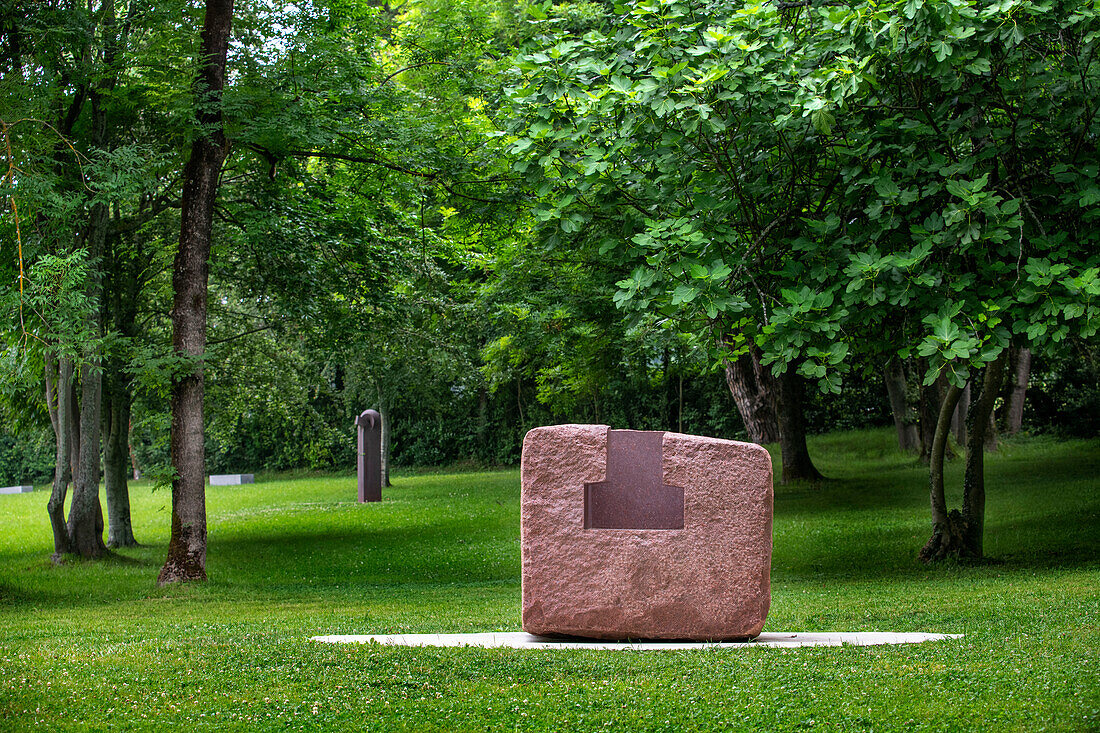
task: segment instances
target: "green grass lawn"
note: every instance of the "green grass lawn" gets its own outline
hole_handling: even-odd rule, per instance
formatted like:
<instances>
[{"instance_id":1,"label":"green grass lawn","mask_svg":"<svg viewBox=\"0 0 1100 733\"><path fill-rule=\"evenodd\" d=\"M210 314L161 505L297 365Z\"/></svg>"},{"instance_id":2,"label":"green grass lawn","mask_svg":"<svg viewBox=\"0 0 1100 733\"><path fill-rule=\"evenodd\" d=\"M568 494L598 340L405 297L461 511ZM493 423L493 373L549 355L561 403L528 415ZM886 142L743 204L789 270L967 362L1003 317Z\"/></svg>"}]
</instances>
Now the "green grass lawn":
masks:
<instances>
[{"instance_id":1,"label":"green grass lawn","mask_svg":"<svg viewBox=\"0 0 1100 733\"><path fill-rule=\"evenodd\" d=\"M1100 443L1020 439L988 458L987 565L925 568L914 559L930 528L925 473L896 450L888 430L823 435L810 448L831 480L819 487L777 487L775 509L772 607L766 631L922 631L963 633L963 639L912 646L623 652L547 650L389 648L311 643L311 635L337 633L460 632L519 629L519 477L516 471L398 477L381 504L357 505L354 476L282 479L261 477L254 486L208 488L210 582L162 590L154 584L169 538L170 496L138 483L132 490L136 536L146 545L107 562L52 565L45 492L0 497L0 728L7 730L197 730L841 730L1100 730ZM947 469L955 486L961 470L958 460Z\"/></svg>"}]
</instances>

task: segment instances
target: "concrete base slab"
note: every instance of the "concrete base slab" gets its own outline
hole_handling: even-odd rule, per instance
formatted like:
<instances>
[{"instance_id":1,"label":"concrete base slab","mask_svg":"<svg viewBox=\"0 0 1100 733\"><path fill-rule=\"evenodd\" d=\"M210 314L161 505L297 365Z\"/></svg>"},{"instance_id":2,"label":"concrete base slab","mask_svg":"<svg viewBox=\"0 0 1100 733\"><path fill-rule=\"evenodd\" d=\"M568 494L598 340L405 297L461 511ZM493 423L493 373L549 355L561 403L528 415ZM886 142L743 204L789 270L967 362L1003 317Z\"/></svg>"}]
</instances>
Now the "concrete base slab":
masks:
<instances>
[{"instance_id":1,"label":"concrete base slab","mask_svg":"<svg viewBox=\"0 0 1100 733\"><path fill-rule=\"evenodd\" d=\"M611 641L544 637L521 632L495 632L497 633L339 635L317 636L311 640L328 643L376 643L384 645L404 646L511 648L559 649L642 650L724 649L729 648L831 646L853 645L858 646L908 644L963 637L958 634L868 632L806 633L764 632L751 641L730 642Z\"/></svg>"},{"instance_id":2,"label":"concrete base slab","mask_svg":"<svg viewBox=\"0 0 1100 733\"><path fill-rule=\"evenodd\" d=\"M226 485L237 485L250 484L254 483L254 474L230 474L226 475L209 475L209 483L211 486Z\"/></svg>"},{"instance_id":3,"label":"concrete base slab","mask_svg":"<svg viewBox=\"0 0 1100 733\"><path fill-rule=\"evenodd\" d=\"M18 486L0 487L0 494L17 494L33 492L33 486L29 485L20 485Z\"/></svg>"}]
</instances>

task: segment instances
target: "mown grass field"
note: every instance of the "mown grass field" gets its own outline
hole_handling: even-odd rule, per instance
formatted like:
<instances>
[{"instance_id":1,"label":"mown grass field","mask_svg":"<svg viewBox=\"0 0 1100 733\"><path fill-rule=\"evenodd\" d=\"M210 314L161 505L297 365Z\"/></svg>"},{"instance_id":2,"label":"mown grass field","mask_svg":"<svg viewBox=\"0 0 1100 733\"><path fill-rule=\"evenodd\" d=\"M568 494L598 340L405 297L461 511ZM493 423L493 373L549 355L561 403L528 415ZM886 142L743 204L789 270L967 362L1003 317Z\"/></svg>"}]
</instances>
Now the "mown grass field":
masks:
<instances>
[{"instance_id":1,"label":"mown grass field","mask_svg":"<svg viewBox=\"0 0 1100 733\"><path fill-rule=\"evenodd\" d=\"M308 640L313 634L519 630L518 471L398 477L380 505L356 505L354 477L262 478L253 486L208 488L210 582L163 590L154 585L167 543L171 497L139 483L132 488L136 535L146 545L105 562L52 566L45 492L0 497L0 730L786 730L1027 731L1100 729L1100 443L1020 439L988 459L987 565L925 568L914 559L929 530L924 470L894 449L890 431L869 431L819 436L810 448L831 481L821 485L776 488L772 606L767 631L924 631L964 633L964 639L913 646L636 652L385 648L323 645ZM961 465L948 467L956 486Z\"/></svg>"}]
</instances>

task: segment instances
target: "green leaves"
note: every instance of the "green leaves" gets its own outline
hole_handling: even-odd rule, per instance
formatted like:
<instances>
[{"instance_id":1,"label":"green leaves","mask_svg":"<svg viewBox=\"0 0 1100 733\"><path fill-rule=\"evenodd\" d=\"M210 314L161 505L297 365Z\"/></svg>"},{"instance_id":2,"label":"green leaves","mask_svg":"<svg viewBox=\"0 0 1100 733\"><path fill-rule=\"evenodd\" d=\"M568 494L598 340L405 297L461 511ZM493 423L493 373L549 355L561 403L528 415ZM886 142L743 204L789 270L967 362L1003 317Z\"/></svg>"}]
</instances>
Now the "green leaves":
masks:
<instances>
[{"instance_id":1,"label":"green leaves","mask_svg":"<svg viewBox=\"0 0 1100 733\"><path fill-rule=\"evenodd\" d=\"M624 222L623 247L600 248L628 269L640 264L653 278L644 289L621 280L619 306L649 309L701 334L750 317L759 348L777 369L790 364L833 391L853 353L921 353L940 372L962 380L1012 339L1051 343L1094 330L1093 303L1069 282L1100 263L1100 188L1096 184L1100 123L1086 112L1097 108L1100 68L1086 62L1100 37L1098 10L1005 2L992 5L904 0L877 5L803 8L796 28L770 5L688 8L682 3L653 1L621 6L616 35L582 39L563 65L527 74L522 105L529 126L516 132L539 143L519 153L538 163L555 220L582 206L588 221ZM1020 43L1020 37L1068 39L1049 49ZM556 133L542 139L538 120L552 121Z\"/></svg>"}]
</instances>

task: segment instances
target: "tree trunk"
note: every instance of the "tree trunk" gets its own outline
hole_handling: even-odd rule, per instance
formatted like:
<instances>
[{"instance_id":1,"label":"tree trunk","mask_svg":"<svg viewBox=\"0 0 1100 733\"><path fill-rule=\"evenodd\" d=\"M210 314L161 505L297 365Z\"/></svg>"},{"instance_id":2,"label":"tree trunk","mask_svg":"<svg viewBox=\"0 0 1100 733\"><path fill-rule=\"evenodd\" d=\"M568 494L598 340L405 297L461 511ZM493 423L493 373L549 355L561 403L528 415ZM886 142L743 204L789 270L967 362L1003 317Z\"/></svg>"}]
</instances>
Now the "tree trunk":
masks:
<instances>
[{"instance_id":1,"label":"tree trunk","mask_svg":"<svg viewBox=\"0 0 1100 733\"><path fill-rule=\"evenodd\" d=\"M927 363L923 359L918 362L921 375L919 394L919 422L920 452L921 461L926 464L930 463L931 454L938 425L940 408L948 391L948 386L944 378L940 377L931 385L924 384L923 375L927 367ZM944 459L953 459L956 455L950 444L945 442L944 449ZM950 430L951 424L949 415L948 429Z\"/></svg>"},{"instance_id":2,"label":"tree trunk","mask_svg":"<svg viewBox=\"0 0 1100 733\"><path fill-rule=\"evenodd\" d=\"M379 399L379 411L381 426L380 448L381 470L381 481L382 487L391 487L389 462L390 440L390 414L388 406L384 400Z\"/></svg>"},{"instance_id":3,"label":"tree trunk","mask_svg":"<svg viewBox=\"0 0 1100 733\"><path fill-rule=\"evenodd\" d=\"M782 469L782 483L788 483L792 481L817 481L823 478L813 463L808 452L803 411L803 398L804 382L802 377L795 373L794 365L790 365L787 371L775 380L778 387L777 400Z\"/></svg>"},{"instance_id":4,"label":"tree trunk","mask_svg":"<svg viewBox=\"0 0 1100 733\"><path fill-rule=\"evenodd\" d=\"M920 558L927 563L951 557L980 559L983 555L984 515L985 506L984 457L987 429L992 411L1001 386L1006 354L1002 355L985 367L979 392L972 399L966 415L966 452L963 485L963 504L961 512L957 510L947 511L943 483L943 454L952 415L957 407L962 390L953 386L949 387L941 408L930 472L933 524L932 536L920 552Z\"/></svg>"},{"instance_id":5,"label":"tree trunk","mask_svg":"<svg viewBox=\"0 0 1100 733\"><path fill-rule=\"evenodd\" d=\"M951 384L947 389L938 410L933 439L929 447L930 458L929 463L930 496L932 519L932 535L920 552L920 559L925 562L935 561L957 552L962 545L961 515L956 511L948 512L944 487L943 467L946 456L948 436L951 429L952 418L963 390Z\"/></svg>"},{"instance_id":6,"label":"tree trunk","mask_svg":"<svg viewBox=\"0 0 1100 733\"><path fill-rule=\"evenodd\" d=\"M55 468L51 494L47 507L54 539L54 560L59 562L63 555L72 552L64 514L66 497L72 474L71 465L71 414L74 409L71 386L73 374L73 365L70 358L63 356L56 359L47 353L46 369L47 402L52 406L51 417L56 413L56 420L53 420L56 441ZM56 368L56 377L52 376Z\"/></svg>"},{"instance_id":7,"label":"tree trunk","mask_svg":"<svg viewBox=\"0 0 1100 733\"><path fill-rule=\"evenodd\" d=\"M479 395L477 429L477 447L480 459L485 462L489 458L488 439L488 391L483 385L479 389Z\"/></svg>"},{"instance_id":8,"label":"tree trunk","mask_svg":"<svg viewBox=\"0 0 1100 733\"><path fill-rule=\"evenodd\" d=\"M128 448L132 470L132 478L135 482L141 480L142 476L142 472L135 452L132 445L132 416L131 417L131 422L128 429Z\"/></svg>"},{"instance_id":9,"label":"tree trunk","mask_svg":"<svg viewBox=\"0 0 1100 733\"><path fill-rule=\"evenodd\" d=\"M984 518L985 504L984 461L987 439L986 434L995 403L1000 391L1007 354L1003 352L1000 357L986 366L980 392L973 401L967 414L967 431L966 456L963 486L963 505L962 516L964 531L964 552L967 557L983 558Z\"/></svg>"},{"instance_id":10,"label":"tree trunk","mask_svg":"<svg viewBox=\"0 0 1100 733\"><path fill-rule=\"evenodd\" d=\"M68 519L68 531L72 552L86 558L97 558L107 553L103 538L104 526L100 496L101 461L102 371L101 344L94 342L85 346L80 382L79 447L77 467L73 475L73 492ZM86 234L86 244L89 257L97 265L90 273L86 288L89 301L98 305L94 314L87 317L88 330L100 337L103 333L102 284L99 260L103 256L110 211L105 203L96 203L91 207ZM93 110L92 120L98 129L94 134L97 142L102 142L104 135L105 116L99 104L99 93L92 96Z\"/></svg>"},{"instance_id":11,"label":"tree trunk","mask_svg":"<svg viewBox=\"0 0 1100 733\"><path fill-rule=\"evenodd\" d=\"M884 375L898 440L899 448L906 452L919 452L920 444L917 422L917 416L908 399L908 381L903 362L895 357L887 363Z\"/></svg>"},{"instance_id":12,"label":"tree trunk","mask_svg":"<svg viewBox=\"0 0 1100 733\"><path fill-rule=\"evenodd\" d=\"M104 418L104 468L108 515L108 534L107 545L112 548L138 546L132 530L130 503L128 490L129 456L130 390L120 362L113 359L105 381Z\"/></svg>"},{"instance_id":13,"label":"tree trunk","mask_svg":"<svg viewBox=\"0 0 1100 733\"><path fill-rule=\"evenodd\" d=\"M755 348L732 361L727 360L725 364L726 380L747 432L749 441L760 444L774 443L780 440L779 425L775 402L775 378L760 364L759 353Z\"/></svg>"},{"instance_id":14,"label":"tree trunk","mask_svg":"<svg viewBox=\"0 0 1100 733\"><path fill-rule=\"evenodd\" d=\"M97 358L89 356L81 370L80 444L78 471L74 478L73 494L68 521L68 531L73 552L85 558L101 557L106 551L102 535L104 527L99 493L100 481L100 430L102 395L102 373Z\"/></svg>"},{"instance_id":15,"label":"tree trunk","mask_svg":"<svg viewBox=\"0 0 1100 733\"><path fill-rule=\"evenodd\" d=\"M967 441L967 418L971 401L971 387L969 383L963 390L953 415L952 420L952 431L953 432L957 446L964 446Z\"/></svg>"},{"instance_id":16,"label":"tree trunk","mask_svg":"<svg viewBox=\"0 0 1100 733\"><path fill-rule=\"evenodd\" d=\"M1031 351L1023 347L1013 347L1010 352L1010 389L1006 399L1003 423L1003 432L1007 435L1014 435L1021 429L1023 418L1026 393L1031 371Z\"/></svg>"},{"instance_id":17,"label":"tree trunk","mask_svg":"<svg viewBox=\"0 0 1100 733\"><path fill-rule=\"evenodd\" d=\"M172 518L171 537L166 561L157 579L160 584L205 579L206 532L203 402L204 388L202 360L206 342L206 304L212 218L221 168L228 151L220 105L225 76L228 43L232 19L233 0L206 0L202 40L203 66L195 87L197 106L196 117L205 133L195 140L184 173L180 241L173 268L174 297L172 315L174 351L194 362L193 371L173 381L171 392L172 423L170 441L171 462L176 472L172 482Z\"/></svg>"},{"instance_id":18,"label":"tree trunk","mask_svg":"<svg viewBox=\"0 0 1100 733\"><path fill-rule=\"evenodd\" d=\"M74 363L70 360L69 395L69 403L71 407L69 411L69 431L70 437L69 442L70 482L74 481L79 469L80 447L80 402L78 394L78 381L76 377L76 368Z\"/></svg>"}]
</instances>

